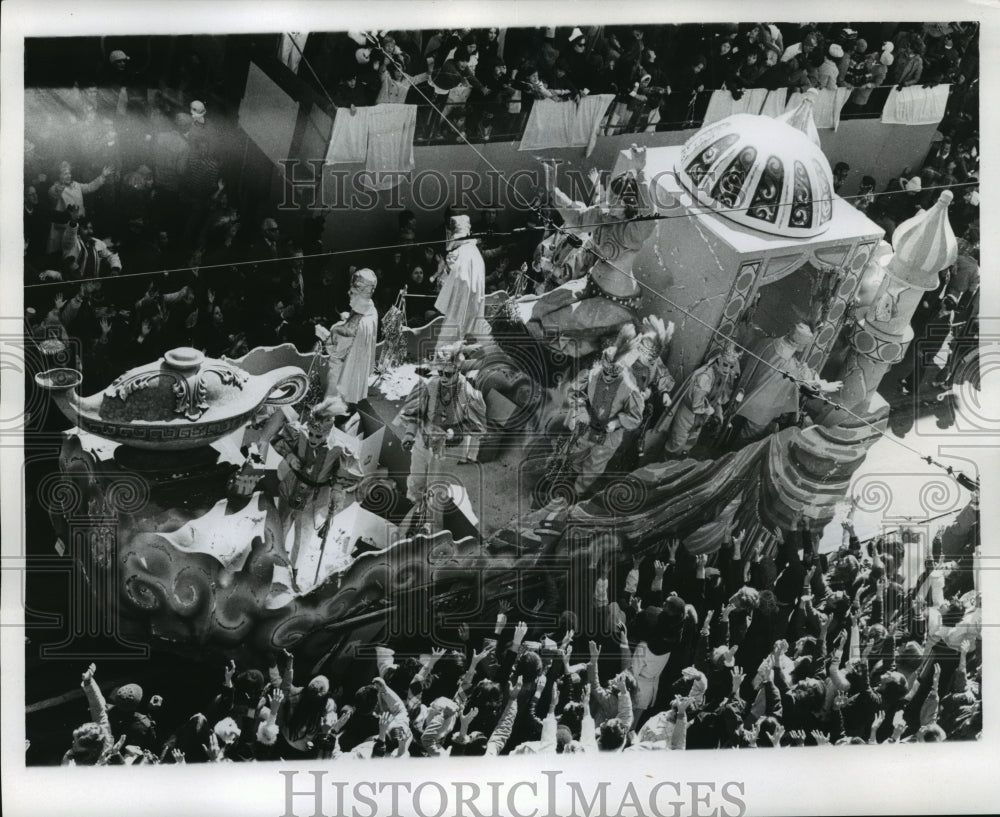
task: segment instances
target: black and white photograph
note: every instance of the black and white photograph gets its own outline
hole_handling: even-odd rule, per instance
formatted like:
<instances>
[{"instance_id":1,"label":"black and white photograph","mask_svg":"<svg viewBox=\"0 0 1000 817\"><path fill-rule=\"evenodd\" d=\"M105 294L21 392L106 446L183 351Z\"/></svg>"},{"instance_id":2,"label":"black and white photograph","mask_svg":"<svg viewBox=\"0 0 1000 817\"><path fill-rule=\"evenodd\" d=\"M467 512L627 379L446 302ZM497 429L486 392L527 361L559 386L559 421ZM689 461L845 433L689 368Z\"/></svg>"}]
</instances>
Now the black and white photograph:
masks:
<instances>
[{"instance_id":1,"label":"black and white photograph","mask_svg":"<svg viewBox=\"0 0 1000 817\"><path fill-rule=\"evenodd\" d=\"M997 801L995 574L1000 435L1000 285L987 273L997 251L989 182L998 135L992 109L1000 18L993 7L967 3L734 4L181 2L4 4L0 310L4 806L11 815L148 814L386 817L990 813Z\"/></svg>"}]
</instances>

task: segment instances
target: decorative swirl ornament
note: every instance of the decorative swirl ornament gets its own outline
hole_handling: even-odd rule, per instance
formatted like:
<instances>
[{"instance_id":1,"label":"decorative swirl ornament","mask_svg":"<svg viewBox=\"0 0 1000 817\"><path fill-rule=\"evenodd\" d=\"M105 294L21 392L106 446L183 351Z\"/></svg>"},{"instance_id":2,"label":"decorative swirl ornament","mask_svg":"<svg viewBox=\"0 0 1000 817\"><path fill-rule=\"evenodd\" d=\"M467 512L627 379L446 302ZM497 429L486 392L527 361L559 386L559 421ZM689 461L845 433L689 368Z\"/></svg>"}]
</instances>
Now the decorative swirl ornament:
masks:
<instances>
[{"instance_id":1,"label":"decorative swirl ornament","mask_svg":"<svg viewBox=\"0 0 1000 817\"><path fill-rule=\"evenodd\" d=\"M780 159L771 155L766 162L763 169L747 213L750 217L774 224L778 216L778 199L784 183L784 167Z\"/></svg>"}]
</instances>

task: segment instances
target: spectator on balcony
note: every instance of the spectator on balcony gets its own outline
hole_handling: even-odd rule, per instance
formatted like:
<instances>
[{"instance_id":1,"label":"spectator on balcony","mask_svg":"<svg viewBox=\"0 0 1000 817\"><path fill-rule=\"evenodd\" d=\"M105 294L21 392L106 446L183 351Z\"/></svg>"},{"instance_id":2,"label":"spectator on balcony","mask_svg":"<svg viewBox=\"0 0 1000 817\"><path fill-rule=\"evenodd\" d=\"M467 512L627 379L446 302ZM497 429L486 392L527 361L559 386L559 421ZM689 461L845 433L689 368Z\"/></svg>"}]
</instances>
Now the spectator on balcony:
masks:
<instances>
[{"instance_id":1,"label":"spectator on balcony","mask_svg":"<svg viewBox=\"0 0 1000 817\"><path fill-rule=\"evenodd\" d=\"M569 37L564 60L570 74L583 88L591 89L591 70L588 58L587 39L580 28L574 28Z\"/></svg>"},{"instance_id":2,"label":"spectator on balcony","mask_svg":"<svg viewBox=\"0 0 1000 817\"><path fill-rule=\"evenodd\" d=\"M555 38L555 28L545 28L542 41L535 55L534 61L538 68L541 75L550 76L560 56L560 49L556 47Z\"/></svg>"},{"instance_id":3,"label":"spectator on balcony","mask_svg":"<svg viewBox=\"0 0 1000 817\"><path fill-rule=\"evenodd\" d=\"M808 73L803 63L803 58L793 56L784 63L785 70L786 74L785 79L785 86L794 91L802 93L813 86Z\"/></svg>"},{"instance_id":4,"label":"spectator on balcony","mask_svg":"<svg viewBox=\"0 0 1000 817\"><path fill-rule=\"evenodd\" d=\"M769 90L776 90L787 86L787 69L785 63L780 62L780 52L776 44L770 44L764 52L764 68L757 80L757 86Z\"/></svg>"},{"instance_id":5,"label":"spectator on balcony","mask_svg":"<svg viewBox=\"0 0 1000 817\"><path fill-rule=\"evenodd\" d=\"M711 56L706 72L706 87L713 89L720 89L725 88L731 91L740 87L736 75L739 64L737 54L733 50L733 41L727 37L715 38L713 50L709 52Z\"/></svg>"},{"instance_id":6,"label":"spectator on balcony","mask_svg":"<svg viewBox=\"0 0 1000 817\"><path fill-rule=\"evenodd\" d=\"M704 91L708 87L707 60L703 55L696 55L687 65L683 67L679 75L673 96L677 96L686 106L693 95Z\"/></svg>"},{"instance_id":7,"label":"spectator on balcony","mask_svg":"<svg viewBox=\"0 0 1000 817\"><path fill-rule=\"evenodd\" d=\"M843 78L844 85L855 88L865 85L870 56L867 52L868 45L866 40L859 38L855 42L853 47L847 55L847 69Z\"/></svg>"},{"instance_id":8,"label":"spectator on balcony","mask_svg":"<svg viewBox=\"0 0 1000 817\"><path fill-rule=\"evenodd\" d=\"M549 90L556 99L578 99L583 93L581 89L570 75L568 64L560 58L554 67L548 83Z\"/></svg>"},{"instance_id":9,"label":"spectator on balcony","mask_svg":"<svg viewBox=\"0 0 1000 817\"><path fill-rule=\"evenodd\" d=\"M427 71L414 75L408 74L405 69L408 65L408 57L404 54L394 58L385 60L381 74L381 85L375 100L376 104L389 103L404 104L411 88L421 85L428 79L429 75Z\"/></svg>"},{"instance_id":10,"label":"spectator on balcony","mask_svg":"<svg viewBox=\"0 0 1000 817\"><path fill-rule=\"evenodd\" d=\"M509 107L515 94L515 90L504 60L494 62L488 74L483 74L479 77L480 84L479 88L474 88L470 100L477 110L492 113L494 123L501 123L505 122L509 112ZM497 127L503 127L502 123Z\"/></svg>"},{"instance_id":11,"label":"spectator on balcony","mask_svg":"<svg viewBox=\"0 0 1000 817\"><path fill-rule=\"evenodd\" d=\"M852 28L846 27L836 31L828 45L827 54L829 51L829 46L835 44L841 47L842 56L838 58L834 58L838 68L838 75L837 82L838 86L842 86L846 78L847 72L850 66L851 59L855 46L858 40L858 32Z\"/></svg>"},{"instance_id":12,"label":"spectator on balcony","mask_svg":"<svg viewBox=\"0 0 1000 817\"><path fill-rule=\"evenodd\" d=\"M754 47L755 48L745 48L743 52L743 59L733 77L733 91L759 87L759 80L765 69L762 49Z\"/></svg>"},{"instance_id":13,"label":"spectator on balcony","mask_svg":"<svg viewBox=\"0 0 1000 817\"><path fill-rule=\"evenodd\" d=\"M492 110L484 109L480 111L475 123L473 141L480 142L489 142L495 138L496 128L495 122L496 118Z\"/></svg>"},{"instance_id":14,"label":"spectator on balcony","mask_svg":"<svg viewBox=\"0 0 1000 817\"><path fill-rule=\"evenodd\" d=\"M941 37L928 48L925 66L924 79L924 84L937 84L954 82L960 73L961 55L955 45L953 35L949 32Z\"/></svg>"},{"instance_id":15,"label":"spectator on balcony","mask_svg":"<svg viewBox=\"0 0 1000 817\"><path fill-rule=\"evenodd\" d=\"M817 32L812 31L804 35L801 40L785 48L781 56L781 62L786 63L797 56L807 60L811 53L819 47L820 36Z\"/></svg>"},{"instance_id":16,"label":"spectator on balcony","mask_svg":"<svg viewBox=\"0 0 1000 817\"><path fill-rule=\"evenodd\" d=\"M910 42L910 44L896 47L896 60L892 70L889 74L888 81L900 90L918 83L923 73L922 45L918 42Z\"/></svg>"},{"instance_id":17,"label":"spectator on balcony","mask_svg":"<svg viewBox=\"0 0 1000 817\"><path fill-rule=\"evenodd\" d=\"M819 60L819 64L815 71L814 87L820 90L834 90L838 87L839 63L844 57L844 49L839 45L835 43L830 45L826 53Z\"/></svg>"},{"instance_id":18,"label":"spectator on balcony","mask_svg":"<svg viewBox=\"0 0 1000 817\"><path fill-rule=\"evenodd\" d=\"M741 50L745 61L746 51L759 51L774 42L770 31L766 25L762 23L754 23L743 33Z\"/></svg>"},{"instance_id":19,"label":"spectator on balcony","mask_svg":"<svg viewBox=\"0 0 1000 817\"><path fill-rule=\"evenodd\" d=\"M481 89L482 85L470 68L470 54L464 46L460 46L454 50L452 58L448 59L432 77L432 84L434 88L436 105L446 116L455 105L461 105L468 101L473 90Z\"/></svg>"},{"instance_id":20,"label":"spectator on balcony","mask_svg":"<svg viewBox=\"0 0 1000 817\"><path fill-rule=\"evenodd\" d=\"M468 67L470 72L475 76L480 58L478 47L478 39L472 30L465 30L458 43L453 46L446 55L446 61L453 59L458 48L463 47L468 55Z\"/></svg>"},{"instance_id":21,"label":"spectator on balcony","mask_svg":"<svg viewBox=\"0 0 1000 817\"><path fill-rule=\"evenodd\" d=\"M352 115L356 114L357 107L364 107L370 103L366 89L361 86L356 72L347 75L339 84L335 90L332 97L335 105L339 108L349 109Z\"/></svg>"},{"instance_id":22,"label":"spectator on balcony","mask_svg":"<svg viewBox=\"0 0 1000 817\"><path fill-rule=\"evenodd\" d=\"M552 92L541 79L539 69L536 64L527 61L518 70L513 82L514 87L522 92L522 100L541 100L557 98L557 95ZM527 112L522 109L522 113Z\"/></svg>"},{"instance_id":23,"label":"spectator on balcony","mask_svg":"<svg viewBox=\"0 0 1000 817\"><path fill-rule=\"evenodd\" d=\"M499 28L488 28L479 31L476 37L478 62L475 66L474 72L481 81L485 77L492 75L494 66L502 61L499 52Z\"/></svg>"},{"instance_id":24,"label":"spectator on balcony","mask_svg":"<svg viewBox=\"0 0 1000 817\"><path fill-rule=\"evenodd\" d=\"M860 87L856 87L850 98L849 103L854 110L864 110L867 106L873 90L880 87L886 82L886 78L889 68L893 65L894 59L892 43L886 42L879 53L870 55L866 65L866 70L864 81Z\"/></svg>"}]
</instances>

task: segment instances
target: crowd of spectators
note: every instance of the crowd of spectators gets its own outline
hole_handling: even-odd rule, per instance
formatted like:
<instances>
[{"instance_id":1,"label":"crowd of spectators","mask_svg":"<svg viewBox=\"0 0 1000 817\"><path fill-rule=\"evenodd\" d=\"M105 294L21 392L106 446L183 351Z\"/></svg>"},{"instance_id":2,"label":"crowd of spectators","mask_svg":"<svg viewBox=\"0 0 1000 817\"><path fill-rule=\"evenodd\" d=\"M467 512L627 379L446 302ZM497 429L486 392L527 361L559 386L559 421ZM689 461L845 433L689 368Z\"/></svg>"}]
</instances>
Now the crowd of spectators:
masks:
<instances>
[{"instance_id":1,"label":"crowd of spectators","mask_svg":"<svg viewBox=\"0 0 1000 817\"><path fill-rule=\"evenodd\" d=\"M891 88L949 83L963 93L976 90L978 71L978 24L844 24L733 23L604 27L560 27L533 29L465 29L312 35L303 52L310 69L298 67L299 74L343 108L399 101L424 106L418 138L455 142L517 139L535 100L571 100L589 94L615 94L603 128L606 134L671 129L695 123L707 104L709 91L726 89L738 99L749 88L806 90L844 87L854 89L843 114L847 116L877 113Z\"/></svg>"},{"instance_id":2,"label":"crowd of spectators","mask_svg":"<svg viewBox=\"0 0 1000 817\"><path fill-rule=\"evenodd\" d=\"M188 763L311 758L540 754L976 740L982 730L981 613L974 583L972 546L944 553L938 537L923 570L905 590L906 545L895 535L861 544L848 524L842 549L818 555L808 529L785 532L772 557L734 534L714 558L690 555L678 540L667 542L659 559L599 550L591 574L594 591L580 610L564 610L554 594L513 615L509 600L495 601L496 621L471 620L449 629L440 645L430 635L421 653L406 653L390 642L375 646L375 657L342 656L335 676L302 674L290 652L273 656L268 666L219 666L219 688L202 690L200 711L163 723L159 716L169 690L146 691L133 682L116 687L105 700L91 664L81 679L91 717L72 731L62 764Z\"/></svg>"}]
</instances>

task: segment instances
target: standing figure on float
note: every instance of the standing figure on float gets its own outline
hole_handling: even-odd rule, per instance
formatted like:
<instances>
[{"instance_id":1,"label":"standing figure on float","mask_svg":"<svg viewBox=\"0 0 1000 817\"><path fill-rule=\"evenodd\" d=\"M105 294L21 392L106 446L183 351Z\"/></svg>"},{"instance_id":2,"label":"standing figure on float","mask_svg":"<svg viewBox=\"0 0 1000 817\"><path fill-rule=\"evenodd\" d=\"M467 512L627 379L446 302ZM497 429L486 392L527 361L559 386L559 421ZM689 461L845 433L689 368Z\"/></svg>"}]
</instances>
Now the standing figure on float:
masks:
<instances>
[{"instance_id":1,"label":"standing figure on float","mask_svg":"<svg viewBox=\"0 0 1000 817\"><path fill-rule=\"evenodd\" d=\"M449 223L446 250L446 271L441 290L435 302L435 308L445 316L438 338L437 349L443 349L484 331L485 299L485 263L475 239L467 237L471 234L471 222L469 216L452 216Z\"/></svg>"},{"instance_id":2,"label":"standing figure on float","mask_svg":"<svg viewBox=\"0 0 1000 817\"><path fill-rule=\"evenodd\" d=\"M636 257L655 229L655 219L636 220L656 214L644 173L646 150L633 145L629 151L629 168L611 181L610 188L615 204L606 210L596 206L585 212L588 221L598 224L592 235L591 247L598 259L585 276L568 282L539 296L526 296L520 299L527 331L557 350L577 358L600 350L602 338L615 335L625 325L635 321L635 309L641 299L641 290L631 271Z\"/></svg>"},{"instance_id":3,"label":"standing figure on float","mask_svg":"<svg viewBox=\"0 0 1000 817\"><path fill-rule=\"evenodd\" d=\"M792 423L798 420L800 405L800 388L804 386L814 394L833 394L842 388L842 381L826 382L801 359L811 346L815 337L807 324L798 323L783 336L766 340L756 346L744 365L736 396L737 404L732 425L735 433L735 443L739 446L761 439L776 430L786 416Z\"/></svg>"},{"instance_id":4,"label":"standing figure on float","mask_svg":"<svg viewBox=\"0 0 1000 817\"><path fill-rule=\"evenodd\" d=\"M350 405L356 404L367 397L369 381L375 365L379 318L372 297L379 280L371 269L364 268L353 272L349 294L350 312L342 314L340 322L333 326L324 342L324 350L329 356L329 367L327 377L327 387L324 399L315 409L320 412L331 410L340 399Z\"/></svg>"},{"instance_id":5,"label":"standing figure on float","mask_svg":"<svg viewBox=\"0 0 1000 817\"><path fill-rule=\"evenodd\" d=\"M647 441L647 449L654 460L660 450L667 459L687 457L690 451L698 442L703 428L713 416L722 426L724 415L724 408L733 395L739 372L739 358L732 344L709 355L708 359L685 380L674 396L672 405L656 425ZM663 450L658 448L660 440L664 440Z\"/></svg>"}]
</instances>

